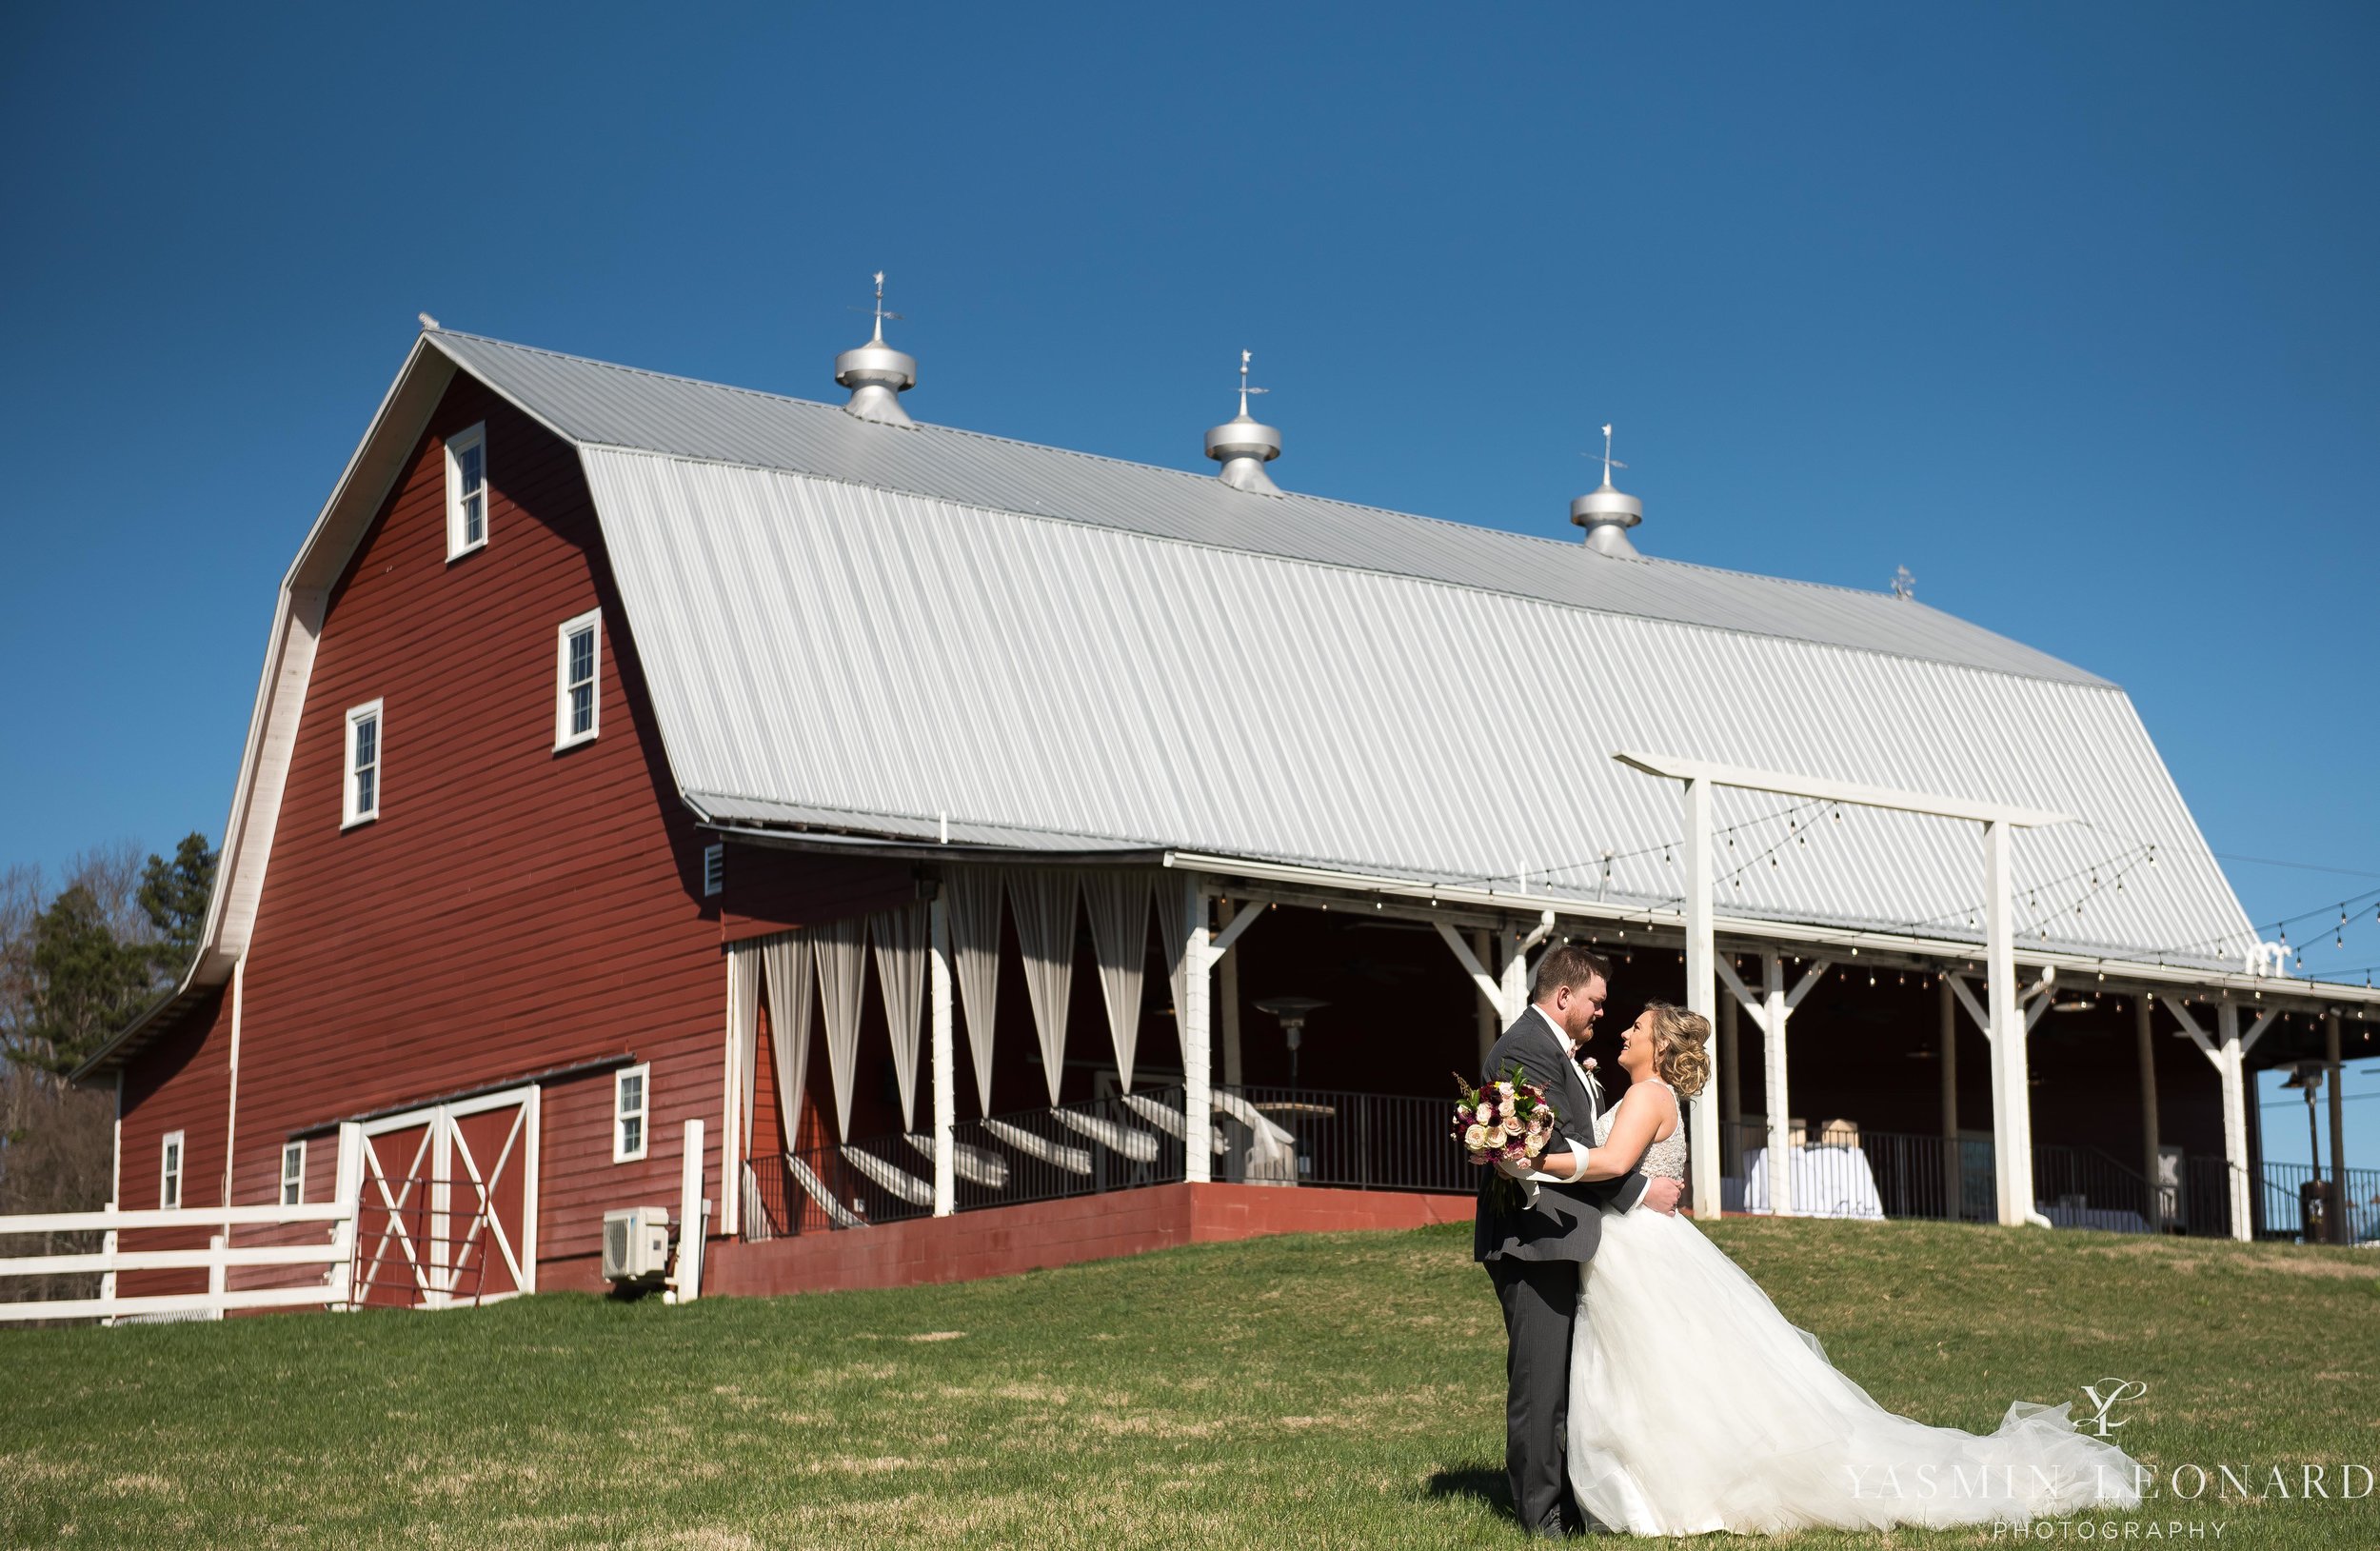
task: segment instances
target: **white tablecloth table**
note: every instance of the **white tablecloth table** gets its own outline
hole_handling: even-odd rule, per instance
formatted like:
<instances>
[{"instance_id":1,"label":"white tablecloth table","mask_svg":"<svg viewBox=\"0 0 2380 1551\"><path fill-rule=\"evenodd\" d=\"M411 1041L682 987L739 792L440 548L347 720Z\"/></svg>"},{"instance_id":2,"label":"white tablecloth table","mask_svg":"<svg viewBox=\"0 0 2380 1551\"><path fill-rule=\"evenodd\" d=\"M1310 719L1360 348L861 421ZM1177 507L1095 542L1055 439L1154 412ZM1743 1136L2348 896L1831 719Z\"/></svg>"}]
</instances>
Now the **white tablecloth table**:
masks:
<instances>
[{"instance_id":1,"label":"white tablecloth table","mask_svg":"<svg viewBox=\"0 0 2380 1551\"><path fill-rule=\"evenodd\" d=\"M1791 1147L1788 1156L1792 1215L1882 1220L1885 1216L1872 1169L1862 1150L1854 1146L1830 1145ZM1765 1148L1750 1148L1743 1153L1744 1211L1759 1213L1770 1211L1770 1182Z\"/></svg>"}]
</instances>

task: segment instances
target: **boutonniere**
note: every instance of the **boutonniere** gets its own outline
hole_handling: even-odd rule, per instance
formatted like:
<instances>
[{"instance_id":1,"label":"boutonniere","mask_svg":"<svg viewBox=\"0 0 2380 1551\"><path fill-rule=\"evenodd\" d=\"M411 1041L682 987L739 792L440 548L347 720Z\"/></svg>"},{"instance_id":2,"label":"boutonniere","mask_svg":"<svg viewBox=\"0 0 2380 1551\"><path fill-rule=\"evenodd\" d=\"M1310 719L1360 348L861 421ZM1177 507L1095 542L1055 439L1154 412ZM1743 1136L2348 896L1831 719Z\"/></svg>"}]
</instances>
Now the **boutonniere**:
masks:
<instances>
[{"instance_id":1,"label":"boutonniere","mask_svg":"<svg viewBox=\"0 0 2380 1551\"><path fill-rule=\"evenodd\" d=\"M1579 1063L1582 1070L1590 1074L1596 1071L1597 1066L1597 1057L1585 1056Z\"/></svg>"}]
</instances>

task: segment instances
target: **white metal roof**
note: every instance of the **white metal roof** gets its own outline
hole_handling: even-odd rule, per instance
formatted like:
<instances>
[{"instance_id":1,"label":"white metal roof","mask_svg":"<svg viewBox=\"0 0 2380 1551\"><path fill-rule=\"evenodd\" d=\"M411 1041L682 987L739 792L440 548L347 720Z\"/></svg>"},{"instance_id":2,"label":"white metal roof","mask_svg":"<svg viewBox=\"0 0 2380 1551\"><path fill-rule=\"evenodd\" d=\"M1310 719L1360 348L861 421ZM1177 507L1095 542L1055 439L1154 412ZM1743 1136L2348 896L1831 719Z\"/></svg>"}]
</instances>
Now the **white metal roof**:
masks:
<instances>
[{"instance_id":1,"label":"white metal roof","mask_svg":"<svg viewBox=\"0 0 2380 1551\"><path fill-rule=\"evenodd\" d=\"M893 427L855 418L835 406L774 396L534 349L466 334L432 332L427 341L572 442L812 475L860 486L1220 547L1438 581L1592 609L1848 646L2065 682L2104 683L2083 669L1908 598L1734 572L1653 558L1614 559L1582 546L1290 493L1261 494L1235 489L1211 474L1140 465L935 426Z\"/></svg>"},{"instance_id":2,"label":"white metal roof","mask_svg":"<svg viewBox=\"0 0 2380 1551\"><path fill-rule=\"evenodd\" d=\"M2092 673L1911 600L1639 558L1300 495L1240 492L1215 479L928 426L887 428L821 406L434 330L421 337L284 580L200 951L180 985L76 1074L104 1073L228 975L250 932L327 597L456 368L474 375L579 448L676 782L691 805L724 825L783 825L1041 855L1176 852L1321 874L1659 912L1676 901L1677 788L1614 761L1626 748L2080 816L2014 837L2020 945L2047 955L2202 966L2229 985L2255 934L2123 691ZM1883 931L1937 943L1979 940L1980 843L1971 825L1898 812L1842 810L1722 788L1715 798L1722 916L1788 933ZM2276 989L2363 1002L2363 989L2266 981Z\"/></svg>"},{"instance_id":3,"label":"white metal roof","mask_svg":"<svg viewBox=\"0 0 2380 1551\"><path fill-rule=\"evenodd\" d=\"M1636 747L2073 813L2087 821L2018 837L2019 907L2036 944L2121 958L2244 945L2250 925L2120 689L1570 606L1438 581L1184 542L796 473L589 446L582 455L677 781L698 808L737 822L830 823L926 839L943 823L1114 846L1165 846L1399 878L1523 884L1529 892L1658 906L1677 897L1678 788L1614 763L1614 750ZM1775 797L1720 793L1721 869L1790 842L1721 885L1729 912L1961 939L1980 894L1980 840L1972 826L1872 810L1804 809L1791 831ZM2057 882L2030 910L2025 886Z\"/></svg>"}]
</instances>

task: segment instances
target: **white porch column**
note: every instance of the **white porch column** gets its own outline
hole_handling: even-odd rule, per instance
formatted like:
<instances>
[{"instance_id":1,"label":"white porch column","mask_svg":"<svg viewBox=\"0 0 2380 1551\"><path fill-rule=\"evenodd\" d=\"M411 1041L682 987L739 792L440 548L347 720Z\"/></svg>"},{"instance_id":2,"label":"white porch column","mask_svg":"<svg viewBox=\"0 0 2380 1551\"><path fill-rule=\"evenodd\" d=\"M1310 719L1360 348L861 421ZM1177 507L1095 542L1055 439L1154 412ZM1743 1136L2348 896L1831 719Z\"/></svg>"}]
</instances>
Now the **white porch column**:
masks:
<instances>
[{"instance_id":1,"label":"white porch column","mask_svg":"<svg viewBox=\"0 0 2380 1551\"><path fill-rule=\"evenodd\" d=\"M1212 1096L1209 976L1213 966L1209 945L1206 894L1198 874L1182 877L1183 901L1182 919L1187 925L1187 940L1180 947L1185 964L1184 990L1180 1021L1184 1066L1185 1180L1193 1184L1212 1182L1212 1152L1204 1143L1212 1131Z\"/></svg>"},{"instance_id":2,"label":"white porch column","mask_svg":"<svg viewBox=\"0 0 2380 1551\"><path fill-rule=\"evenodd\" d=\"M2013 955L2013 884L2011 869L2011 825L2004 820L1991 820L1985 825L1987 925L1987 993L1993 1094L1994 1166L1998 1222L2005 1225L2020 1225L2034 1218L2025 1019L2019 1004Z\"/></svg>"},{"instance_id":3,"label":"white porch column","mask_svg":"<svg viewBox=\"0 0 2380 1551\"><path fill-rule=\"evenodd\" d=\"M2211 1038L2179 996L2167 995L2160 998L2180 1025L2182 1033L2198 1046L2218 1074L2222 1104L2224 1150L2227 1166L2227 1199L2230 1233L2234 1239L2245 1241L2252 1237L2252 1222L2244 1058L2278 1014L2267 1011L2244 1036L2240 1030L2238 1007L2227 1001L2218 1007L2218 1038Z\"/></svg>"},{"instance_id":4,"label":"white porch column","mask_svg":"<svg viewBox=\"0 0 2380 1551\"><path fill-rule=\"evenodd\" d=\"M2246 1107L2245 1057L2237 1005L2226 1000L2218 1008L2219 1044L2214 1057L2220 1083L2231 1238L2244 1242L2252 1238L2252 1207Z\"/></svg>"},{"instance_id":5,"label":"white porch column","mask_svg":"<svg viewBox=\"0 0 2380 1551\"><path fill-rule=\"evenodd\" d=\"M937 1217L955 1212L955 1074L951 944L946 903L939 891L929 906L929 1023L933 1154L932 1210Z\"/></svg>"},{"instance_id":6,"label":"white porch column","mask_svg":"<svg viewBox=\"0 0 2380 1551\"><path fill-rule=\"evenodd\" d=\"M1689 1009L1716 1024L1717 1011L1711 871L1711 781L1698 775L1685 782L1684 864L1688 881L1686 909L1686 992ZM1720 1052L1714 1046L1707 1051L1711 1066L1703 1085L1691 1102L1690 1169L1695 1216L1716 1219L1721 1214L1721 1178L1716 1087Z\"/></svg>"},{"instance_id":7,"label":"white porch column","mask_svg":"<svg viewBox=\"0 0 2380 1551\"><path fill-rule=\"evenodd\" d=\"M1790 1095L1787 1037L1790 1020L1780 954L1773 948L1763 953L1764 986L1763 1046L1767 1140L1765 1153L1771 1213L1790 1216L1794 1209L1790 1147Z\"/></svg>"}]
</instances>

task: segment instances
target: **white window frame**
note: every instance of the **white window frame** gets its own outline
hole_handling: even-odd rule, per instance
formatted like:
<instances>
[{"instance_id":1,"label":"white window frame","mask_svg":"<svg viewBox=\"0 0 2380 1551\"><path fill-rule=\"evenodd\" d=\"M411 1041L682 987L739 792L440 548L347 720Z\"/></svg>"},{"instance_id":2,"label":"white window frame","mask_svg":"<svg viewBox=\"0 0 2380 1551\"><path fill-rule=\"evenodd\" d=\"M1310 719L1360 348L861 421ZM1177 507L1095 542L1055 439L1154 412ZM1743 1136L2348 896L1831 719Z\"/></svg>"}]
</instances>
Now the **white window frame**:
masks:
<instances>
[{"instance_id":1,"label":"white window frame","mask_svg":"<svg viewBox=\"0 0 2380 1551\"><path fill-rule=\"evenodd\" d=\"M558 627L554 751L558 752L594 740L599 733L602 668L602 633L600 606L565 621ZM583 631L593 632L591 673L588 683L590 714L587 727L583 731L572 730L571 637Z\"/></svg>"},{"instance_id":2,"label":"white window frame","mask_svg":"<svg viewBox=\"0 0 2380 1551\"><path fill-rule=\"evenodd\" d=\"M492 526L491 486L485 422L481 422L446 439L445 445L447 558L451 562L486 546ZM460 454L474 447L479 451L480 478L480 531L477 540L466 540Z\"/></svg>"},{"instance_id":3,"label":"white window frame","mask_svg":"<svg viewBox=\"0 0 2380 1551\"><path fill-rule=\"evenodd\" d=\"M342 829L377 820L385 794L386 722L383 700L377 699L349 708L346 713L342 783ZM372 769L372 804L367 811L359 805L356 764L357 729L364 721L373 722L375 728Z\"/></svg>"},{"instance_id":4,"label":"white window frame","mask_svg":"<svg viewBox=\"0 0 2380 1551\"><path fill-rule=\"evenodd\" d=\"M649 1062L622 1068L615 1072L614 1106L612 1116L612 1159L615 1163L641 1161L646 1157L651 1132L652 1089ZM623 1145L624 1123L632 1117L638 1122L638 1143L632 1150ZM625 1092L630 1078L638 1079L639 1106L632 1111L624 1106Z\"/></svg>"},{"instance_id":5,"label":"white window frame","mask_svg":"<svg viewBox=\"0 0 2380 1551\"><path fill-rule=\"evenodd\" d=\"M282 1150L279 1203L285 1205L304 1204L307 1157L307 1142L302 1139L285 1143Z\"/></svg>"},{"instance_id":6,"label":"white window frame","mask_svg":"<svg viewBox=\"0 0 2380 1551\"><path fill-rule=\"evenodd\" d=\"M161 1144L160 1207L164 1209L179 1209L182 1204L182 1185L187 1163L184 1131L178 1129L166 1134Z\"/></svg>"}]
</instances>

